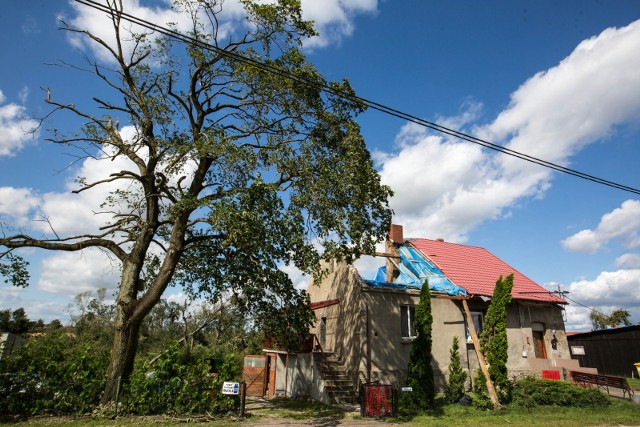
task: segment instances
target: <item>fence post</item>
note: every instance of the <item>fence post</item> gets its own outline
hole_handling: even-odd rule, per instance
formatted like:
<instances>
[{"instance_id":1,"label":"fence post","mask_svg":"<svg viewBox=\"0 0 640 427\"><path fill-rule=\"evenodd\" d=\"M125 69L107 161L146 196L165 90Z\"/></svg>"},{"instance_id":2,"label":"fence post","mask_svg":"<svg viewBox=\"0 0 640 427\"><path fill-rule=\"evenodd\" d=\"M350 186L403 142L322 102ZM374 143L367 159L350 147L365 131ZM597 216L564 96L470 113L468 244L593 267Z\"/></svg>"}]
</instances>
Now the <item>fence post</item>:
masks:
<instances>
[{"instance_id":1,"label":"fence post","mask_svg":"<svg viewBox=\"0 0 640 427\"><path fill-rule=\"evenodd\" d=\"M240 384L242 388L241 397L240 417L244 419L245 413L246 393L246 383L243 379Z\"/></svg>"}]
</instances>

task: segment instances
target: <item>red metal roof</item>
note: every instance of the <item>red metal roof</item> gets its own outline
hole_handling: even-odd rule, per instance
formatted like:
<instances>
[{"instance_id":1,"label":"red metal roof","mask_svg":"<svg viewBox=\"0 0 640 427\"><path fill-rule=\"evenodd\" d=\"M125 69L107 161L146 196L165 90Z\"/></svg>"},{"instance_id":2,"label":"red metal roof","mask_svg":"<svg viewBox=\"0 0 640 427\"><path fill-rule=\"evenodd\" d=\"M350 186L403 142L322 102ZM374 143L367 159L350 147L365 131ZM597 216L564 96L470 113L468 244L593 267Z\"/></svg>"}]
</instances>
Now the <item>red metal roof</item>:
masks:
<instances>
[{"instance_id":1,"label":"red metal roof","mask_svg":"<svg viewBox=\"0 0 640 427\"><path fill-rule=\"evenodd\" d=\"M524 275L485 249L480 247L444 242L439 240L419 239L410 239L405 242L411 244L431 261L456 285L465 288L470 295L492 296L495 284L501 275L505 277L514 273L514 286L512 292L513 300L525 300L566 304L565 300L553 294Z\"/></svg>"}]
</instances>

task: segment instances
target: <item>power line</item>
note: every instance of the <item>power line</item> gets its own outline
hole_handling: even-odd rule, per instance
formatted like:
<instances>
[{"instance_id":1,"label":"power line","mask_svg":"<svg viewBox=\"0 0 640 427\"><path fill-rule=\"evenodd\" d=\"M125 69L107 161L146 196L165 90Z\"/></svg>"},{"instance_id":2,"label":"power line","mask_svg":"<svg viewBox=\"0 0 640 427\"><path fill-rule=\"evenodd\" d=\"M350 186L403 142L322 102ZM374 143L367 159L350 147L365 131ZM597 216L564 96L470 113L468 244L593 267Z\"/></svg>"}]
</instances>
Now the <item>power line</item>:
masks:
<instances>
[{"instance_id":1,"label":"power line","mask_svg":"<svg viewBox=\"0 0 640 427\"><path fill-rule=\"evenodd\" d=\"M169 37L182 41L219 54L239 62L250 65L266 72L275 74L303 84L315 87L325 92L350 100L365 104L370 108L381 112L413 123L440 133L454 137L535 164L560 172L603 185L639 195L640 189L635 188L589 174L532 156L438 124L374 101L338 90L324 83L320 83L279 68L212 45L192 37L167 28L99 3L94 0L74 0L79 3L104 12L112 16L117 14L125 20Z\"/></svg>"}]
</instances>

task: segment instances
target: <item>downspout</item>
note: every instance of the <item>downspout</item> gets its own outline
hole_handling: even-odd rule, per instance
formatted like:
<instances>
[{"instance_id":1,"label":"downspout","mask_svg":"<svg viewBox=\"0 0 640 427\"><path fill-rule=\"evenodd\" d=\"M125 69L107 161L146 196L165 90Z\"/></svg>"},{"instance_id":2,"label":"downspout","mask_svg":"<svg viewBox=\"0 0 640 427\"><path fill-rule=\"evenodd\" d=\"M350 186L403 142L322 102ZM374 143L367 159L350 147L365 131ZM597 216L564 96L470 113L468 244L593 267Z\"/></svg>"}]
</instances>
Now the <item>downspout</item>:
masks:
<instances>
[{"instance_id":1,"label":"downspout","mask_svg":"<svg viewBox=\"0 0 640 427\"><path fill-rule=\"evenodd\" d=\"M366 358L367 356L366 364L367 382L370 383L371 381L371 349L370 330L369 325L370 327L369 310L368 305L365 305L366 329Z\"/></svg>"},{"instance_id":2,"label":"downspout","mask_svg":"<svg viewBox=\"0 0 640 427\"><path fill-rule=\"evenodd\" d=\"M288 382L289 356L289 352L286 353L285 366L285 380L284 397L287 398Z\"/></svg>"}]
</instances>

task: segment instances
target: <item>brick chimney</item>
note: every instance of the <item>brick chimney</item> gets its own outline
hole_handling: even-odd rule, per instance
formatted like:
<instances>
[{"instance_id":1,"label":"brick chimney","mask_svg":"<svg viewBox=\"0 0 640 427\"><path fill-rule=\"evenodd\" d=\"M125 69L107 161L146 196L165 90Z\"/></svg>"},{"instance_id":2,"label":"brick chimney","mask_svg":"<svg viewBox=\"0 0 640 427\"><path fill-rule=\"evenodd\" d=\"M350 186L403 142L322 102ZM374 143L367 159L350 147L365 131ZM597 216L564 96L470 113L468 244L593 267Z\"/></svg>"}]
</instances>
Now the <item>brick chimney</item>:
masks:
<instances>
[{"instance_id":1,"label":"brick chimney","mask_svg":"<svg viewBox=\"0 0 640 427\"><path fill-rule=\"evenodd\" d=\"M389 237L392 241L398 244L402 244L404 240L403 239L403 226L401 225L391 224L390 228Z\"/></svg>"},{"instance_id":2,"label":"brick chimney","mask_svg":"<svg viewBox=\"0 0 640 427\"><path fill-rule=\"evenodd\" d=\"M392 224L385 243L385 253L388 255L386 259L386 281L391 282L400 274L396 264L399 260L399 255L397 249L400 246L404 243L403 234L403 226L401 225Z\"/></svg>"}]
</instances>

